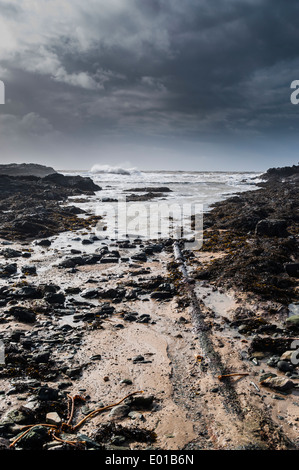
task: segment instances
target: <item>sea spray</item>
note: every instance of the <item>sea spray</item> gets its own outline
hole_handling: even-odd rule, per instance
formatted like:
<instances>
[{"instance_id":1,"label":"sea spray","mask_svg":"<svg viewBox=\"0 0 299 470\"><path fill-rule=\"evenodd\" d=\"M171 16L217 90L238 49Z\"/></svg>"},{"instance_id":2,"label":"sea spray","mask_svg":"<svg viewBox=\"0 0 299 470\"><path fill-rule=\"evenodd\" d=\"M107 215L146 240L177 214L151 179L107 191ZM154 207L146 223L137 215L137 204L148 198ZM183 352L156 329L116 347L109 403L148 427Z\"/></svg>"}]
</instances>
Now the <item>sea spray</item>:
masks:
<instances>
[{"instance_id":1,"label":"sea spray","mask_svg":"<svg viewBox=\"0 0 299 470\"><path fill-rule=\"evenodd\" d=\"M95 174L100 173L117 174L122 175L126 175L128 176L134 174L140 174L139 170L135 168L131 168L127 169L122 167L106 165L101 165L95 164L91 169L91 173Z\"/></svg>"}]
</instances>

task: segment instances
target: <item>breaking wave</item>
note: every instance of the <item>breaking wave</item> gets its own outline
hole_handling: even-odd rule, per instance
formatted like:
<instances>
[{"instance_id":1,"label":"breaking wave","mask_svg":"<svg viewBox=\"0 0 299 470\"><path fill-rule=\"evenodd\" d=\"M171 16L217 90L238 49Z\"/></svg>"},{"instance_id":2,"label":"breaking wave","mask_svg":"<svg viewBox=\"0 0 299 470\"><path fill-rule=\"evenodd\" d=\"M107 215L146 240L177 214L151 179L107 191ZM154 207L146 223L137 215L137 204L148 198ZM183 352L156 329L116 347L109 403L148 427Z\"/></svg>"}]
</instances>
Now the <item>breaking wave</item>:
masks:
<instances>
[{"instance_id":1,"label":"breaking wave","mask_svg":"<svg viewBox=\"0 0 299 470\"><path fill-rule=\"evenodd\" d=\"M135 168L126 169L121 167L105 165L95 165L90 169L91 173L96 174L103 174L101 173L114 174L125 175L140 174L140 171Z\"/></svg>"}]
</instances>

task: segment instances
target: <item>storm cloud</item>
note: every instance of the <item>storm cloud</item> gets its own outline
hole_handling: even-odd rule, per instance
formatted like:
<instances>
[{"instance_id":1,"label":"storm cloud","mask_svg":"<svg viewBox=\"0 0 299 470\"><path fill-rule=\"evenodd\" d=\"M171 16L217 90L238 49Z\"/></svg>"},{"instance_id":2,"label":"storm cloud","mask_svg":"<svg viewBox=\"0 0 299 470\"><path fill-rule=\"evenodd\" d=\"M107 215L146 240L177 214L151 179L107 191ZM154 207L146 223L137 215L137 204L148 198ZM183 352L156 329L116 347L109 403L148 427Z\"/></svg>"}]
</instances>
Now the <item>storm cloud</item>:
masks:
<instances>
[{"instance_id":1,"label":"storm cloud","mask_svg":"<svg viewBox=\"0 0 299 470\"><path fill-rule=\"evenodd\" d=\"M298 1L293 0L184 0L88 0L84 2L77 0L13 0L0 2L0 79L4 81L6 89L6 103L0 107L0 144L4 161L37 161L67 168L87 168L96 163L120 163L127 161L142 168L205 169L257 169L296 163L297 130L299 108L290 103L290 83L299 77L299 29L296 24L299 13Z\"/></svg>"}]
</instances>

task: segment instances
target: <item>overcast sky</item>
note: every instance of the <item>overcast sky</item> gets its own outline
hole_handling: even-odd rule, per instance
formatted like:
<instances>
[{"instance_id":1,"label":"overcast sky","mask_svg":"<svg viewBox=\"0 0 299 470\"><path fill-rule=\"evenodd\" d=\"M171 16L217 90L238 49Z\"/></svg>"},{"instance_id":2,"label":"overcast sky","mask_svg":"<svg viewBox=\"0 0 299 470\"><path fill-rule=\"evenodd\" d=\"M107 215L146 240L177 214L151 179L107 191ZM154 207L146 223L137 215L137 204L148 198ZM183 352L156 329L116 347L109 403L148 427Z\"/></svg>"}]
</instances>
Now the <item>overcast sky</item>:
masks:
<instances>
[{"instance_id":1,"label":"overcast sky","mask_svg":"<svg viewBox=\"0 0 299 470\"><path fill-rule=\"evenodd\" d=\"M299 0L37 0L0 0L0 78L5 84L6 101L0 107L0 136L1 162L31 162L47 164L59 169L88 169L95 164L105 164L146 169L213 170L244 170L263 171L270 167L296 164L298 160L299 107L290 103L291 82L299 78Z\"/></svg>"}]
</instances>

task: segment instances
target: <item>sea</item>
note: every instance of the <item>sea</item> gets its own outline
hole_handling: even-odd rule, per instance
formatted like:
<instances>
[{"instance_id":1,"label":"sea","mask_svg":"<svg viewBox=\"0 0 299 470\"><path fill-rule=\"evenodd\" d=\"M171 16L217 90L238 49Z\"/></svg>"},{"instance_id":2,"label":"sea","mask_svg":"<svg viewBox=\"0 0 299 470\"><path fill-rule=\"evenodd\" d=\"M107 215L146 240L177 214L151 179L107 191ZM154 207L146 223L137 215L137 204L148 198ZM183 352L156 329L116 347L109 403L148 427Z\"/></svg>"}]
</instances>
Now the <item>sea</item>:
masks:
<instances>
[{"instance_id":1,"label":"sea","mask_svg":"<svg viewBox=\"0 0 299 470\"><path fill-rule=\"evenodd\" d=\"M78 171L59 171L67 175L79 175L90 178L101 187L101 191L96 191L95 195L84 198L80 196L71 198L70 203L79 207L91 214L103 217L103 222L97 226L97 235L112 239L125 237L162 238L171 230L172 235L178 227L185 227L185 237L192 236L191 223L191 215L198 223L198 228L202 227L203 220L206 213L212 208L213 204L241 192L258 189L257 185L261 180L261 173L255 172L194 171L145 171L135 168L127 168L105 165L94 165L91 169ZM142 196L158 188L167 188L166 192L159 193L158 196L145 201L132 201L131 195ZM168 224L172 219L172 227Z\"/></svg>"}]
</instances>

